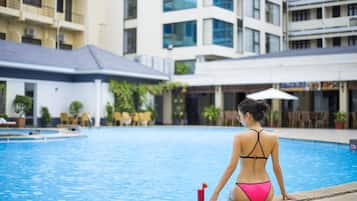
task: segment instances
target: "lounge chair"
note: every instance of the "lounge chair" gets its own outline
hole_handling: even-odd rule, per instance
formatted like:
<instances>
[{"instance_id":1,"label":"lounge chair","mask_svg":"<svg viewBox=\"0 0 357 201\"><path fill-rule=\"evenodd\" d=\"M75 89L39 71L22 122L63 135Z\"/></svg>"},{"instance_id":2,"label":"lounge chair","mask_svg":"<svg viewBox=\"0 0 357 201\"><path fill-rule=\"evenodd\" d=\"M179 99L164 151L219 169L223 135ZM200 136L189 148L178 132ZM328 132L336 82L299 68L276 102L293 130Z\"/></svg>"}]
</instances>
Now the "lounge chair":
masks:
<instances>
[{"instance_id":1,"label":"lounge chair","mask_svg":"<svg viewBox=\"0 0 357 201\"><path fill-rule=\"evenodd\" d=\"M134 113L132 116L132 125L139 125L140 123L139 113Z\"/></svg>"},{"instance_id":2,"label":"lounge chair","mask_svg":"<svg viewBox=\"0 0 357 201\"><path fill-rule=\"evenodd\" d=\"M144 112L143 114L143 118L141 122L141 124L146 126L149 125L152 120L151 117L151 112Z\"/></svg>"},{"instance_id":3,"label":"lounge chair","mask_svg":"<svg viewBox=\"0 0 357 201\"><path fill-rule=\"evenodd\" d=\"M79 115L75 114L74 116L70 118L70 121L71 125L78 125L79 121Z\"/></svg>"},{"instance_id":4,"label":"lounge chair","mask_svg":"<svg viewBox=\"0 0 357 201\"><path fill-rule=\"evenodd\" d=\"M119 112L114 112L113 116L114 124L115 125L120 125L121 117L121 113Z\"/></svg>"},{"instance_id":5,"label":"lounge chair","mask_svg":"<svg viewBox=\"0 0 357 201\"><path fill-rule=\"evenodd\" d=\"M63 125L69 124L70 122L69 115L66 113L62 112L61 114L60 112L60 123Z\"/></svg>"},{"instance_id":6,"label":"lounge chair","mask_svg":"<svg viewBox=\"0 0 357 201\"><path fill-rule=\"evenodd\" d=\"M123 112L120 120L120 125L130 125L132 120L132 119L129 114L128 112Z\"/></svg>"},{"instance_id":7,"label":"lounge chair","mask_svg":"<svg viewBox=\"0 0 357 201\"><path fill-rule=\"evenodd\" d=\"M85 112L85 114L84 112L81 116L80 122L81 120L81 126L91 126L90 122L90 118L89 114Z\"/></svg>"},{"instance_id":8,"label":"lounge chair","mask_svg":"<svg viewBox=\"0 0 357 201\"><path fill-rule=\"evenodd\" d=\"M0 127L16 127L17 123L15 122L5 120L7 119L1 118L0 118Z\"/></svg>"}]
</instances>

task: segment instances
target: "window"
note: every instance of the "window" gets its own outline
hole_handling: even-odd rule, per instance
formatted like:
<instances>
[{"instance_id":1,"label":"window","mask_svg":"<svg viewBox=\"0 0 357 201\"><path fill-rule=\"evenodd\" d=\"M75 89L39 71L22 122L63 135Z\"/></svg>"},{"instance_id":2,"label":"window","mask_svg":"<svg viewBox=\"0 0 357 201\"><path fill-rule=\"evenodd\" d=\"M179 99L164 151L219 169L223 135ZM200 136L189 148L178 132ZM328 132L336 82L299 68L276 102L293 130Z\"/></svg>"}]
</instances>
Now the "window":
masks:
<instances>
[{"instance_id":1,"label":"window","mask_svg":"<svg viewBox=\"0 0 357 201\"><path fill-rule=\"evenodd\" d=\"M26 4L33 6L40 7L42 7L42 3L41 0L23 0L23 3Z\"/></svg>"},{"instance_id":2,"label":"window","mask_svg":"<svg viewBox=\"0 0 357 201\"><path fill-rule=\"evenodd\" d=\"M196 60L183 60L181 61L175 61L175 74L179 75L186 74L193 74L195 70L195 68Z\"/></svg>"},{"instance_id":3,"label":"window","mask_svg":"<svg viewBox=\"0 0 357 201\"><path fill-rule=\"evenodd\" d=\"M266 4L266 22L276 25L280 25L280 6L277 4L267 1Z\"/></svg>"},{"instance_id":4,"label":"window","mask_svg":"<svg viewBox=\"0 0 357 201\"><path fill-rule=\"evenodd\" d=\"M348 16L356 16L357 14L357 4L352 4L348 5Z\"/></svg>"},{"instance_id":5,"label":"window","mask_svg":"<svg viewBox=\"0 0 357 201\"><path fill-rule=\"evenodd\" d=\"M317 47L318 48L322 48L323 47L323 43L322 39L316 39Z\"/></svg>"},{"instance_id":6,"label":"window","mask_svg":"<svg viewBox=\"0 0 357 201\"><path fill-rule=\"evenodd\" d=\"M197 30L196 21L187 21L185 22L174 23L168 24L164 24L163 27L163 37L164 35L163 42L163 47L166 48L171 44L175 47L191 46L195 46L197 41Z\"/></svg>"},{"instance_id":7,"label":"window","mask_svg":"<svg viewBox=\"0 0 357 201\"><path fill-rule=\"evenodd\" d=\"M280 38L279 36L267 33L266 34L266 53L268 53L279 52L280 50Z\"/></svg>"},{"instance_id":8,"label":"window","mask_svg":"<svg viewBox=\"0 0 357 201\"><path fill-rule=\"evenodd\" d=\"M333 6L332 9L332 17L340 17L340 6Z\"/></svg>"},{"instance_id":9,"label":"window","mask_svg":"<svg viewBox=\"0 0 357 201\"><path fill-rule=\"evenodd\" d=\"M65 7L65 20L71 22L72 22L72 0L66 0L65 5L66 9Z\"/></svg>"},{"instance_id":10,"label":"window","mask_svg":"<svg viewBox=\"0 0 357 201\"><path fill-rule=\"evenodd\" d=\"M5 33L1 33L0 31L0 40L6 40L6 34Z\"/></svg>"},{"instance_id":11,"label":"window","mask_svg":"<svg viewBox=\"0 0 357 201\"><path fill-rule=\"evenodd\" d=\"M25 36L23 36L22 39L22 43L37 45L41 46L42 45L42 41L40 39L36 39L31 37Z\"/></svg>"},{"instance_id":12,"label":"window","mask_svg":"<svg viewBox=\"0 0 357 201\"><path fill-rule=\"evenodd\" d=\"M245 50L249 52L253 52L259 54L260 54L260 32L256 30L248 28L245 28Z\"/></svg>"},{"instance_id":13,"label":"window","mask_svg":"<svg viewBox=\"0 0 357 201\"><path fill-rule=\"evenodd\" d=\"M63 0L57 0L57 12L59 12L63 13L63 9L64 7L63 2L64 4Z\"/></svg>"},{"instance_id":14,"label":"window","mask_svg":"<svg viewBox=\"0 0 357 201\"><path fill-rule=\"evenodd\" d=\"M341 38L339 37L334 37L336 38L332 38L333 47L337 47L341 46Z\"/></svg>"},{"instance_id":15,"label":"window","mask_svg":"<svg viewBox=\"0 0 357 201\"><path fill-rule=\"evenodd\" d=\"M7 113L6 112L5 110L6 106L6 82L2 81L0 81L0 115L3 114Z\"/></svg>"},{"instance_id":16,"label":"window","mask_svg":"<svg viewBox=\"0 0 357 201\"><path fill-rule=\"evenodd\" d=\"M348 39L348 45L351 46L357 46L357 36L349 36Z\"/></svg>"},{"instance_id":17,"label":"window","mask_svg":"<svg viewBox=\"0 0 357 201\"><path fill-rule=\"evenodd\" d=\"M298 11L293 11L292 14L292 21L303 21L310 20L310 10L300 10Z\"/></svg>"},{"instance_id":18,"label":"window","mask_svg":"<svg viewBox=\"0 0 357 201\"><path fill-rule=\"evenodd\" d=\"M322 8L317 8L316 11L316 19L322 19Z\"/></svg>"},{"instance_id":19,"label":"window","mask_svg":"<svg viewBox=\"0 0 357 201\"><path fill-rule=\"evenodd\" d=\"M63 50L72 50L73 49L72 45L63 43L61 41L59 48Z\"/></svg>"},{"instance_id":20,"label":"window","mask_svg":"<svg viewBox=\"0 0 357 201\"><path fill-rule=\"evenodd\" d=\"M292 41L291 44L291 48L294 49L303 49L310 48L310 41L308 40L300 40L298 41Z\"/></svg>"},{"instance_id":21,"label":"window","mask_svg":"<svg viewBox=\"0 0 357 201\"><path fill-rule=\"evenodd\" d=\"M197 7L197 3L196 0L163 0L163 8L164 12L180 10L186 9L195 8Z\"/></svg>"},{"instance_id":22,"label":"window","mask_svg":"<svg viewBox=\"0 0 357 201\"><path fill-rule=\"evenodd\" d=\"M7 6L7 1L5 0L0 0L0 6L5 7Z\"/></svg>"},{"instance_id":23,"label":"window","mask_svg":"<svg viewBox=\"0 0 357 201\"><path fill-rule=\"evenodd\" d=\"M133 29L126 29L124 32L124 54L129 54L136 53L137 39L137 32L136 28L131 28Z\"/></svg>"},{"instance_id":24,"label":"window","mask_svg":"<svg viewBox=\"0 0 357 201\"><path fill-rule=\"evenodd\" d=\"M229 10L233 11L233 0L214 0L214 4L215 6L223 8Z\"/></svg>"},{"instance_id":25,"label":"window","mask_svg":"<svg viewBox=\"0 0 357 201\"><path fill-rule=\"evenodd\" d=\"M137 0L125 0L124 3L124 18L127 19L133 19L137 17Z\"/></svg>"},{"instance_id":26,"label":"window","mask_svg":"<svg viewBox=\"0 0 357 201\"><path fill-rule=\"evenodd\" d=\"M246 14L249 18L250 17L257 19L260 19L260 0L247 0L249 1L244 1L245 5L245 8Z\"/></svg>"},{"instance_id":27,"label":"window","mask_svg":"<svg viewBox=\"0 0 357 201\"><path fill-rule=\"evenodd\" d=\"M229 47L233 47L233 25L234 24L215 19L213 19L213 44L215 44Z\"/></svg>"}]
</instances>

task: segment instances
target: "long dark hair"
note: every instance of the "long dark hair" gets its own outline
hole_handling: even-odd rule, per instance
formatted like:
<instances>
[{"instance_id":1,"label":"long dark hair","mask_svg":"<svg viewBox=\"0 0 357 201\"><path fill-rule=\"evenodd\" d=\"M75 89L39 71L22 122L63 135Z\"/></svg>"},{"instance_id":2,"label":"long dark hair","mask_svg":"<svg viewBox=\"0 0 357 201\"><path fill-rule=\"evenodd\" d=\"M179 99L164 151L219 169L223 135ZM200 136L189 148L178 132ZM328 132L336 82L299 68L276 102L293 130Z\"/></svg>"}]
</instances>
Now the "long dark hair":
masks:
<instances>
[{"instance_id":1,"label":"long dark hair","mask_svg":"<svg viewBox=\"0 0 357 201\"><path fill-rule=\"evenodd\" d=\"M245 114L248 112L252 114L254 120L257 121L262 121L264 118L265 114L269 109L269 105L263 100L255 100L247 98L245 99L239 103L238 108L238 110L244 114Z\"/></svg>"}]
</instances>

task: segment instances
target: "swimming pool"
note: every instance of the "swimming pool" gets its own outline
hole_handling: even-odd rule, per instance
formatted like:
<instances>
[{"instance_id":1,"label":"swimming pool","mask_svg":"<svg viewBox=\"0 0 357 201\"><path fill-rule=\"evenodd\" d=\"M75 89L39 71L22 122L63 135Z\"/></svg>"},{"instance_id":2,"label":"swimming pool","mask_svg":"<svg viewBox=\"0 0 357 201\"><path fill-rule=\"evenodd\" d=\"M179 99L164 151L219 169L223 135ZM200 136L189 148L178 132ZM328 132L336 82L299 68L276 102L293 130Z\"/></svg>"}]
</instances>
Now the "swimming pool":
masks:
<instances>
[{"instance_id":1,"label":"swimming pool","mask_svg":"<svg viewBox=\"0 0 357 201\"><path fill-rule=\"evenodd\" d=\"M230 157L233 135L242 130L241 128L208 128L158 127L136 128L113 128L81 129L89 138L72 139L61 141L34 143L0 143L0 200L15 201L31 200L42 201L68 201L112 201L185 201L196 200L196 191L203 181L207 182L209 186L206 196L210 195L223 172ZM281 162L288 192L295 192L313 189L355 181L357 177L357 153L350 151L347 145L280 139ZM229 190L233 186L237 170L221 194L219 200L227 200ZM278 189L269 158L268 167L277 195Z\"/></svg>"}]
</instances>

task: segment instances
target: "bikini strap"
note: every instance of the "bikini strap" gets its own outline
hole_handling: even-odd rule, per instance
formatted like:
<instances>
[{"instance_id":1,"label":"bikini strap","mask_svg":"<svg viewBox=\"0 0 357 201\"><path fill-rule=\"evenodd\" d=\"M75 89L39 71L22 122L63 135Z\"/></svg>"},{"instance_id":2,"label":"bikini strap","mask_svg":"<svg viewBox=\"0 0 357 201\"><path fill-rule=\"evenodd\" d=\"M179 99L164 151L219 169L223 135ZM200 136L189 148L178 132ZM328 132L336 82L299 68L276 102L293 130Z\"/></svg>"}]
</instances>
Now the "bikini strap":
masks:
<instances>
[{"instance_id":1,"label":"bikini strap","mask_svg":"<svg viewBox=\"0 0 357 201\"><path fill-rule=\"evenodd\" d=\"M258 131L254 129L249 129L255 131L257 134L257 140L254 146L251 151L247 156L251 157L250 156L254 151L258 143L259 143L259 145L261 149L262 153L264 157L265 158L266 158L262 145L260 141L260 133L264 130L262 129L259 131Z\"/></svg>"}]
</instances>

